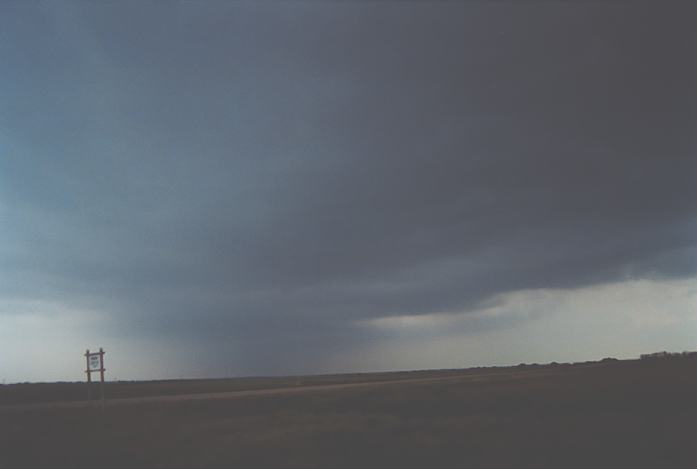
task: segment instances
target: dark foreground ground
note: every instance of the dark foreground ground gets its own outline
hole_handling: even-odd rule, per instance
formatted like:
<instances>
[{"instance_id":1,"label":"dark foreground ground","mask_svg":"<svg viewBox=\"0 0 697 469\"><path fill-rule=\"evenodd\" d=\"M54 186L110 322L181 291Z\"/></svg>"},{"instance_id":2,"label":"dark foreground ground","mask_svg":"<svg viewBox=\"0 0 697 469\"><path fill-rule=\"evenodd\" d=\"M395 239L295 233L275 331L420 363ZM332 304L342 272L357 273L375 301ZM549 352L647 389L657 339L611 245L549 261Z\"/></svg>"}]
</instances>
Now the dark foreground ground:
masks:
<instances>
[{"instance_id":1,"label":"dark foreground ground","mask_svg":"<svg viewBox=\"0 0 697 469\"><path fill-rule=\"evenodd\" d=\"M426 467L438 468L697 468L697 359L692 357L636 361L622 361L579 365L472 370L388 375L402 382L339 388L315 388L311 386L342 383L341 377L311 378L309 384L301 379L256 383L260 387L277 389L274 394L230 395L226 398L114 404L102 412L97 408L64 408L56 405L34 408L16 405L50 395L51 384L23 387L33 399L18 397L18 387L2 387L0 399L0 468L159 468L200 467L253 468L257 467L356 468ZM224 390L219 382L207 388L200 382L141 383L143 395L152 395L152 386L169 386L167 394L189 393L193 387L204 392L254 388L229 380ZM348 375L345 382L385 381L386 375ZM284 392L284 385L307 387L301 392Z\"/></svg>"}]
</instances>

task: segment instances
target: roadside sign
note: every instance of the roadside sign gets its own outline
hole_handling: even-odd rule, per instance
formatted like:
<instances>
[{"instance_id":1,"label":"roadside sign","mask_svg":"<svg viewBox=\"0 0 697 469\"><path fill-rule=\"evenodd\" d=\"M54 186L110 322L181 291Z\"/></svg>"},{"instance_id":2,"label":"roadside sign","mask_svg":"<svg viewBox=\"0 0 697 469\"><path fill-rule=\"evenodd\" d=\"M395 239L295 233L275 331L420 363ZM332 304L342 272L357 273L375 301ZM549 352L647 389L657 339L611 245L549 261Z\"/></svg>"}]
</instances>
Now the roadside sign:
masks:
<instances>
[{"instance_id":1,"label":"roadside sign","mask_svg":"<svg viewBox=\"0 0 697 469\"><path fill-rule=\"evenodd\" d=\"M87 387L88 401L91 401L91 381L92 383L91 374L93 372L98 372L100 375L100 383L101 397L102 411L105 405L104 386L104 373L106 370L104 367L104 351L101 347L98 352L90 352L89 349L85 352L86 361Z\"/></svg>"},{"instance_id":2,"label":"roadside sign","mask_svg":"<svg viewBox=\"0 0 697 469\"><path fill-rule=\"evenodd\" d=\"M94 354L89 356L89 369L92 370L99 370L100 368L100 357L98 354Z\"/></svg>"}]
</instances>

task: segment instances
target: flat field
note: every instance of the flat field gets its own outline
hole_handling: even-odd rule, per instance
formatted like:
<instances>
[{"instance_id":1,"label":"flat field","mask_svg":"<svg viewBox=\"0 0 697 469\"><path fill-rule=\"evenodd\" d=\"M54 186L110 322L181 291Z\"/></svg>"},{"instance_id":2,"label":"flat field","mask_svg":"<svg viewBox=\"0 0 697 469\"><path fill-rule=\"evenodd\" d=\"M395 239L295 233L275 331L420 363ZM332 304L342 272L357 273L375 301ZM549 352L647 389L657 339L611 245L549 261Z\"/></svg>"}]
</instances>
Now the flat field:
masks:
<instances>
[{"instance_id":1,"label":"flat field","mask_svg":"<svg viewBox=\"0 0 697 469\"><path fill-rule=\"evenodd\" d=\"M253 468L257 467L348 468L426 467L431 468L697 468L697 361L696 357L631 361L613 361L567 365L301 377L107 383L107 409L84 405L85 385L80 383L55 383L0 386L0 468Z\"/></svg>"}]
</instances>

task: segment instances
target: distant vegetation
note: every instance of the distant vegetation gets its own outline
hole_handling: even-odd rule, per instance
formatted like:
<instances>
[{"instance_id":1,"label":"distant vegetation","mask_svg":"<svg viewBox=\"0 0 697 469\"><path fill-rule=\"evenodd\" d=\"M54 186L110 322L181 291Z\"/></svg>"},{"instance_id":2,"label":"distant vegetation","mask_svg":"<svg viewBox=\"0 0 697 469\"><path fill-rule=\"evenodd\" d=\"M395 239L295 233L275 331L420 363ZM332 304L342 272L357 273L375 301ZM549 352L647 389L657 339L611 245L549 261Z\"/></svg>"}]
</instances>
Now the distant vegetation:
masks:
<instances>
[{"instance_id":1,"label":"distant vegetation","mask_svg":"<svg viewBox=\"0 0 697 469\"><path fill-rule=\"evenodd\" d=\"M662 352L657 352L639 355L641 359L655 359L677 357L684 357L697 356L697 352L684 351L682 352L674 352L660 351Z\"/></svg>"}]
</instances>

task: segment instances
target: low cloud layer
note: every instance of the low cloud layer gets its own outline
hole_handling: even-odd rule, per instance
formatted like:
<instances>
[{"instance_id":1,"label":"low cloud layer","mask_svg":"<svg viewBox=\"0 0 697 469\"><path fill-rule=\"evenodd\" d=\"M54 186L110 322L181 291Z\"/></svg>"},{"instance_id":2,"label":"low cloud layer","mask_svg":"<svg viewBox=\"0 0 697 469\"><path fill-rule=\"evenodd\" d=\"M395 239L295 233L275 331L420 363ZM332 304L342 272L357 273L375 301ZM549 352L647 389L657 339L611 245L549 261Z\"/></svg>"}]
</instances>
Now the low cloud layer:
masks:
<instances>
[{"instance_id":1,"label":"low cloud layer","mask_svg":"<svg viewBox=\"0 0 697 469\"><path fill-rule=\"evenodd\" d=\"M236 3L62 4L6 4L0 12L0 58L7 73L0 80L0 321L16 321L24 306L41 301L99 319L99 337L182 341L205 350L233 350L249 372L294 370L323 352L382 340L380 329L362 326L383 317L476 313L515 291L583 288L630 280L664 281L694 278L697 268L697 143L697 39L694 27L695 4L679 2L480 2Z\"/></svg>"}]
</instances>

